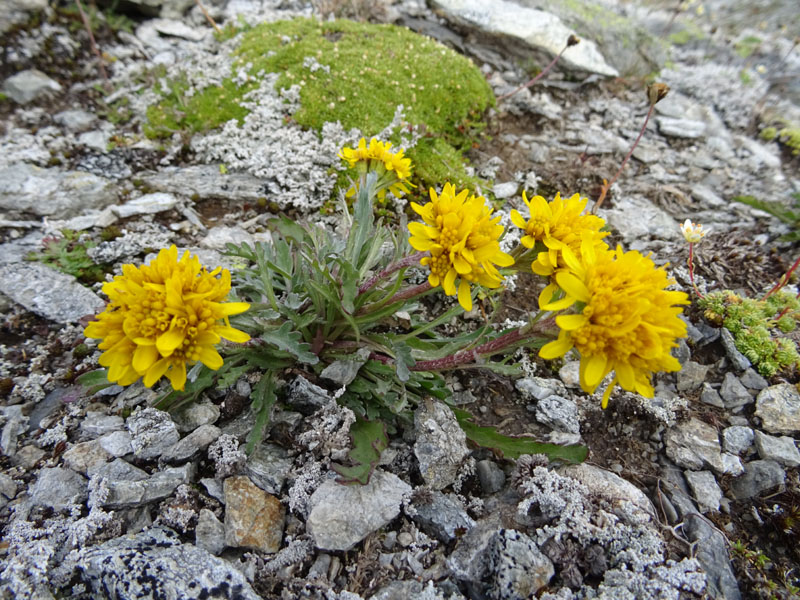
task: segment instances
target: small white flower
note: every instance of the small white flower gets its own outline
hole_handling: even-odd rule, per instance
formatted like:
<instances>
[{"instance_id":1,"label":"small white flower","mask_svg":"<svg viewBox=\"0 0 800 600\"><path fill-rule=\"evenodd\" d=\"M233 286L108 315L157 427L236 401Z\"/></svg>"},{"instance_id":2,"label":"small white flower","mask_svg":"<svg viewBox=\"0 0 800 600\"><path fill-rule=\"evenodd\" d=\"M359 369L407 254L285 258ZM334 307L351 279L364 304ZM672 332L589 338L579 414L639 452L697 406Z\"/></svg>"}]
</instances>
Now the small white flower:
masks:
<instances>
[{"instance_id":1,"label":"small white flower","mask_svg":"<svg viewBox=\"0 0 800 600\"><path fill-rule=\"evenodd\" d=\"M681 230L686 241L690 243L696 243L702 240L710 230L710 228L704 229L703 225L692 223L690 219L687 219L681 226Z\"/></svg>"}]
</instances>

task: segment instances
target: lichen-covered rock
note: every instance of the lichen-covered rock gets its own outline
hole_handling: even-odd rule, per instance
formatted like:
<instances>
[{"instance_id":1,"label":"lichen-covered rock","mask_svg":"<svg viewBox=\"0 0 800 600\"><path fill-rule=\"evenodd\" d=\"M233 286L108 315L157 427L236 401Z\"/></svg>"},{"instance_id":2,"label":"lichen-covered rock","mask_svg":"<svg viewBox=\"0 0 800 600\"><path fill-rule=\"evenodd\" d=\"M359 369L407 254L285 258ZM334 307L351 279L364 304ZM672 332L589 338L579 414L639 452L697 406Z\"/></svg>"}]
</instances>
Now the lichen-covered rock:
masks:
<instances>
[{"instance_id":1,"label":"lichen-covered rock","mask_svg":"<svg viewBox=\"0 0 800 600\"><path fill-rule=\"evenodd\" d=\"M179 441L180 436L174 423L168 413L149 407L135 413L129 417L126 424L131 436L131 442L134 454L137 458L146 459L157 458L172 448Z\"/></svg>"},{"instance_id":2,"label":"lichen-covered rock","mask_svg":"<svg viewBox=\"0 0 800 600\"><path fill-rule=\"evenodd\" d=\"M427 485L436 490L443 489L455 481L463 460L469 453L466 443L466 435L459 425L452 411L443 403L432 401L420 405L415 414L416 441L414 447L414 452L419 462L420 472Z\"/></svg>"},{"instance_id":3,"label":"lichen-covered rock","mask_svg":"<svg viewBox=\"0 0 800 600\"><path fill-rule=\"evenodd\" d=\"M783 383L763 389L757 396L755 415L761 418L764 429L772 433L786 434L790 435L800 431L800 394L794 385L787 383Z\"/></svg>"},{"instance_id":4,"label":"lichen-covered rock","mask_svg":"<svg viewBox=\"0 0 800 600\"><path fill-rule=\"evenodd\" d=\"M199 600L207 598L216 598L234 600L260 600L243 574L230 563L214 556L205 550L190 544L182 544L174 532L163 528L154 528L132 536L124 536L84 550L78 565L78 572L81 580L92 592L95 598L109 600L126 600L134 598L179 598L187 600Z\"/></svg>"},{"instance_id":5,"label":"lichen-covered rock","mask_svg":"<svg viewBox=\"0 0 800 600\"><path fill-rule=\"evenodd\" d=\"M488 578L490 582L487 591L489 598L496 600L525 600L535 595L537 591L549 583L554 574L553 562L542 553L532 539L526 535L515 530L502 529L491 538L488 547Z\"/></svg>"}]
</instances>

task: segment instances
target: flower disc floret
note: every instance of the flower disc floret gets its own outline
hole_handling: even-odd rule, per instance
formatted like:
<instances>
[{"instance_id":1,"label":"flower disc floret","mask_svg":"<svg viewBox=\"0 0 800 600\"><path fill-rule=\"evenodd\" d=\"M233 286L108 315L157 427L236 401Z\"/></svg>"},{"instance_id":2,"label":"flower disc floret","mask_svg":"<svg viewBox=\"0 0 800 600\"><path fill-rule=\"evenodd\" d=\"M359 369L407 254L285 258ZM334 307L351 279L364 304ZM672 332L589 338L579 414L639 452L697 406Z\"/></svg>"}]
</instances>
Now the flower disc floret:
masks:
<instances>
[{"instance_id":1,"label":"flower disc floret","mask_svg":"<svg viewBox=\"0 0 800 600\"><path fill-rule=\"evenodd\" d=\"M534 196L529 200L523 191L523 200L528 208L530 216L527 222L517 210L511 210L511 221L526 233L521 239L521 244L527 248L533 248L539 242L545 248L532 263L532 272L544 276L551 276L557 269L565 267L561 254L564 248L569 248L576 256L580 257L581 246L586 240L591 241L594 247L602 248L605 243L601 240L609 234L600 230L605 224L604 220L592 214L582 214L586 207L588 200L576 194L568 199L562 199L558 192L552 202L548 202L541 196Z\"/></svg>"},{"instance_id":2,"label":"flower disc floret","mask_svg":"<svg viewBox=\"0 0 800 600\"><path fill-rule=\"evenodd\" d=\"M614 370L614 378L603 395L602 406L606 407L611 392L617 384L627 390L651 398L654 393L651 380L652 372L680 370L680 364L671 354L671 349L677 346L676 339L686 337L686 324L679 317L682 311L681 305L690 303L684 292L666 290L673 283L663 268L656 268L651 259L635 251L624 252L621 248L596 252L590 241L582 245L581 260L568 248L562 251L568 268L555 274L556 283L566 295L565 299L550 302L557 287L551 283L539 299L543 310L558 310L573 304L577 312L556 317L556 323L560 329L558 339L543 346L539 355L547 360L563 356L574 347L580 354L580 385L588 393L593 393L606 375Z\"/></svg>"},{"instance_id":3,"label":"flower disc floret","mask_svg":"<svg viewBox=\"0 0 800 600\"><path fill-rule=\"evenodd\" d=\"M500 249L499 240L505 228L499 224L501 216L492 216L492 210L483 196L470 195L468 190L457 191L452 184L446 183L438 196L434 188L430 189L430 201L423 206L412 202L411 206L423 219L424 223L409 223L410 236L409 243L415 250L431 253L420 260L430 271L428 281L433 288L440 285L448 296L457 295L460 304L467 312L472 309L470 284L475 283L490 288L498 288L504 280L497 267L507 267L514 263L513 258Z\"/></svg>"},{"instance_id":4,"label":"flower disc floret","mask_svg":"<svg viewBox=\"0 0 800 600\"><path fill-rule=\"evenodd\" d=\"M85 336L103 340L97 347L104 351L99 360L100 365L108 368L108 380L123 385L130 385L141 377L148 388L166 374L174 390L183 390L186 379L186 366L199 361L212 370L218 370L224 362L214 346L224 339L240 343L250 340L248 334L230 326L228 316L247 311L249 304L241 302L224 302L231 288L231 279L229 270L218 268L211 272L202 267L198 258L186 251L180 259L175 245L162 250L150 264L137 267L130 264L123 265L123 274L104 284L102 289L111 302L85 329Z\"/></svg>"},{"instance_id":5,"label":"flower disc floret","mask_svg":"<svg viewBox=\"0 0 800 600\"><path fill-rule=\"evenodd\" d=\"M682 233L687 242L692 243L698 243L709 233L710 229L705 227L701 224L695 224L689 219L687 219L681 226Z\"/></svg>"},{"instance_id":6,"label":"flower disc floret","mask_svg":"<svg viewBox=\"0 0 800 600\"><path fill-rule=\"evenodd\" d=\"M377 188L377 194L382 200L387 189L395 196L399 198L409 191L408 186L415 187L408 181L412 173L412 161L404 156L404 150L400 149L395 151L391 150L392 144L388 142L382 142L375 138L371 139L368 146L365 138L361 138L356 148L343 147L339 154L340 158L348 163L348 167L357 169L363 174L370 170L378 171L379 177ZM352 186L347 193L348 198L356 193L356 186Z\"/></svg>"}]
</instances>

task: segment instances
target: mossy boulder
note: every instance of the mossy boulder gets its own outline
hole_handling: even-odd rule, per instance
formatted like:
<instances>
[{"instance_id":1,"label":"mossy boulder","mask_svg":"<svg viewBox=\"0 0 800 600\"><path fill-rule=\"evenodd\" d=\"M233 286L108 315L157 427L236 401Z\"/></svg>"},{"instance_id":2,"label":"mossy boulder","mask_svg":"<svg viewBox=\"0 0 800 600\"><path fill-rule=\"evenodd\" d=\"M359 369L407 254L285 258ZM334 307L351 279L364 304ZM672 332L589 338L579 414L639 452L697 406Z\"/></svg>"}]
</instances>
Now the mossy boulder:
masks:
<instances>
[{"instance_id":1,"label":"mossy boulder","mask_svg":"<svg viewBox=\"0 0 800 600\"><path fill-rule=\"evenodd\" d=\"M320 131L324 123L339 121L345 129L358 128L366 138L378 134L391 123L399 105L404 105L404 121L422 131L421 137L407 154L414 162L416 175L423 186L440 184L446 180L464 184L467 178L460 154L473 143L473 134L481 128L484 111L494 103L494 97L481 72L466 58L433 40L397 26L364 24L343 20L326 22L304 19L261 24L238 34L238 43L231 55L233 76L226 78L220 85L192 91L186 80L174 79L169 84L170 92L148 109L145 133L152 138L169 137L175 132L190 133L209 131L232 119L242 120L250 111L242 103L243 96L261 84L266 73L279 73L275 88L281 91L299 85L299 109L290 116L304 128ZM249 77L242 83L242 69Z\"/></svg>"}]
</instances>

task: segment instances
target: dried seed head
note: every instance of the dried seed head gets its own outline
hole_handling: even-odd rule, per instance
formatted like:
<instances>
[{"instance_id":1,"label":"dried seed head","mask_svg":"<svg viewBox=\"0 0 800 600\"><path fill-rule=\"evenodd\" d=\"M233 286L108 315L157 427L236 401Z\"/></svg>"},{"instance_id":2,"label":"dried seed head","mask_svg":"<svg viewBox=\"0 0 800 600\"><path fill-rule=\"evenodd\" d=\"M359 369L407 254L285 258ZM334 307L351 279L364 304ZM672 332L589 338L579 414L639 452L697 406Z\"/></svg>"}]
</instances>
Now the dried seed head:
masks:
<instances>
[{"instance_id":1,"label":"dried seed head","mask_svg":"<svg viewBox=\"0 0 800 600\"><path fill-rule=\"evenodd\" d=\"M571 34L568 39L567 43L567 47L569 47L577 45L580 41L580 40L576 35L572 34Z\"/></svg>"},{"instance_id":2,"label":"dried seed head","mask_svg":"<svg viewBox=\"0 0 800 600\"><path fill-rule=\"evenodd\" d=\"M665 97L669 91L669 86L663 83L656 82L651 84L647 88L647 93L648 99L651 105L653 105L657 103Z\"/></svg>"}]
</instances>

